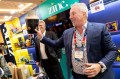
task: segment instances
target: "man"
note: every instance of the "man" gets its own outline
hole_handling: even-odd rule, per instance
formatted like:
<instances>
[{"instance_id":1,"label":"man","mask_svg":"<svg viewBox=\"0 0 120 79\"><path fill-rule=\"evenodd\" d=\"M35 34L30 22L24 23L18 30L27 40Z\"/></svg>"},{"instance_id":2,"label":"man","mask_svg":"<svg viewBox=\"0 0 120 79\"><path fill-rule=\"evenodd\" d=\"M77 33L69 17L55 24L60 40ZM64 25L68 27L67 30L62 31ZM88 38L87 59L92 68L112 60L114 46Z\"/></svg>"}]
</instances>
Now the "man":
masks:
<instances>
[{"instance_id":1,"label":"man","mask_svg":"<svg viewBox=\"0 0 120 79\"><path fill-rule=\"evenodd\" d=\"M72 70L72 74L74 79L114 79L114 76L112 70L112 64L114 61L118 53L117 54L117 49L115 45L111 40L111 36L110 35L106 29L104 24L98 23L92 23L87 21L88 15L88 11L87 6L83 3L77 3L73 4L70 10L70 19L74 27L64 31L63 35L56 41L51 40L42 35L41 31L38 31L36 30L38 36L41 41L42 42L52 47L56 47L60 48L65 47L66 54L67 58L68 78L69 79L70 79L70 67Z\"/></svg>"},{"instance_id":2,"label":"man","mask_svg":"<svg viewBox=\"0 0 120 79\"><path fill-rule=\"evenodd\" d=\"M64 79L64 76L63 76L60 64L58 60L61 58L61 54L60 50L56 49L53 48L47 45L42 44L38 38L37 36L35 39L35 45L37 57L37 62L38 60L39 64L43 65L42 66L45 70L45 71L47 74L49 78L50 79ZM46 29L45 22L42 20L40 20L38 24L39 29L41 30L42 34L51 39L56 40L57 38L57 36L55 35L56 34L50 31L46 31Z\"/></svg>"},{"instance_id":3,"label":"man","mask_svg":"<svg viewBox=\"0 0 120 79\"><path fill-rule=\"evenodd\" d=\"M0 47L0 79L4 79L11 78L12 75L11 74L10 70L4 57L2 54L2 49Z\"/></svg>"}]
</instances>

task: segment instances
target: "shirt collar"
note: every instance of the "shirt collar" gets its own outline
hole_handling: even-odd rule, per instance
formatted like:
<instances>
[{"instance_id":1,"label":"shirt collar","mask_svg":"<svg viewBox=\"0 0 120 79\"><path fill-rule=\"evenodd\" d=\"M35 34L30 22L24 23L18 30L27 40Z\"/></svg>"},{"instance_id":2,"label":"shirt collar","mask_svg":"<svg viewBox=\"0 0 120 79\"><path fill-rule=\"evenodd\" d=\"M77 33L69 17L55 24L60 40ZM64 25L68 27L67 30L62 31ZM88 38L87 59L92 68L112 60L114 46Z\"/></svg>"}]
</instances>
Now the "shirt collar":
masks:
<instances>
[{"instance_id":1,"label":"shirt collar","mask_svg":"<svg viewBox=\"0 0 120 79\"><path fill-rule=\"evenodd\" d=\"M43 33L44 37L46 33L46 32L45 30Z\"/></svg>"},{"instance_id":2,"label":"shirt collar","mask_svg":"<svg viewBox=\"0 0 120 79\"><path fill-rule=\"evenodd\" d=\"M88 22L87 20L83 27L83 29L87 29L87 26Z\"/></svg>"}]
</instances>

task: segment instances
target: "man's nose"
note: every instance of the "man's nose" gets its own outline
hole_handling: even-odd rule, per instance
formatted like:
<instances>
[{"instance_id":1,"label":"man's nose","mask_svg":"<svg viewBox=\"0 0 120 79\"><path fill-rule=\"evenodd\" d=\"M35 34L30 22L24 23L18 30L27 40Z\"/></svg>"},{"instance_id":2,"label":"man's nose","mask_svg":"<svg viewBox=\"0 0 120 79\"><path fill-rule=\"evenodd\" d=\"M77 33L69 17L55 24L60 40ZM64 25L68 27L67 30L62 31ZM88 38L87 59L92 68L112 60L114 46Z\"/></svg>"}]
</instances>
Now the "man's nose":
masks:
<instances>
[{"instance_id":1,"label":"man's nose","mask_svg":"<svg viewBox=\"0 0 120 79\"><path fill-rule=\"evenodd\" d=\"M70 17L69 15L69 19L72 19L71 15Z\"/></svg>"},{"instance_id":2,"label":"man's nose","mask_svg":"<svg viewBox=\"0 0 120 79\"><path fill-rule=\"evenodd\" d=\"M43 26L38 26L41 28Z\"/></svg>"}]
</instances>

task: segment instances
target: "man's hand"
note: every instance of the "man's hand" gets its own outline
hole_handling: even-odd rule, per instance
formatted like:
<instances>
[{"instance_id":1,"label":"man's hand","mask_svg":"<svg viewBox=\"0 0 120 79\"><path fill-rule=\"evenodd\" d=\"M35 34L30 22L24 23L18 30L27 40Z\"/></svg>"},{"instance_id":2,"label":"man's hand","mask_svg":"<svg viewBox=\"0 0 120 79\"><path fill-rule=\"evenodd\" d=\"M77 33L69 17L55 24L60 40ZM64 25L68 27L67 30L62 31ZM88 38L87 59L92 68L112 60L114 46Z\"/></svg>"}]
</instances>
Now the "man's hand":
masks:
<instances>
[{"instance_id":1,"label":"man's hand","mask_svg":"<svg viewBox=\"0 0 120 79\"><path fill-rule=\"evenodd\" d=\"M87 74L88 78L91 78L96 76L101 70L101 66L97 63L85 63L86 68L83 70L86 76Z\"/></svg>"},{"instance_id":2,"label":"man's hand","mask_svg":"<svg viewBox=\"0 0 120 79\"><path fill-rule=\"evenodd\" d=\"M38 31L36 28L35 30L37 33L38 38L41 39L42 39L42 33L39 27Z\"/></svg>"}]
</instances>

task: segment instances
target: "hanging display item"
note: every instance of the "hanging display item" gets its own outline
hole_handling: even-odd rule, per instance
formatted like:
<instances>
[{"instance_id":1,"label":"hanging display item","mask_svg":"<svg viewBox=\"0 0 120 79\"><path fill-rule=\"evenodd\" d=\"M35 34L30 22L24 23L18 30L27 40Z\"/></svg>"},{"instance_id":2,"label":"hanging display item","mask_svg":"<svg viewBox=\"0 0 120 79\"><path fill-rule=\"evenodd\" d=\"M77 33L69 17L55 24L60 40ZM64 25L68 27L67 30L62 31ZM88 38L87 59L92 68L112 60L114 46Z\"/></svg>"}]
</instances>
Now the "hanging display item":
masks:
<instances>
[{"instance_id":1,"label":"hanging display item","mask_svg":"<svg viewBox=\"0 0 120 79\"><path fill-rule=\"evenodd\" d=\"M38 27L39 17L36 15L34 11L31 11L31 13L30 11L25 19L28 33L31 34L37 33L35 31L35 29L39 28Z\"/></svg>"},{"instance_id":2,"label":"hanging display item","mask_svg":"<svg viewBox=\"0 0 120 79\"><path fill-rule=\"evenodd\" d=\"M17 27L14 27L11 23L10 25L10 31L12 35L15 34L17 34L22 33L22 29Z\"/></svg>"}]
</instances>

